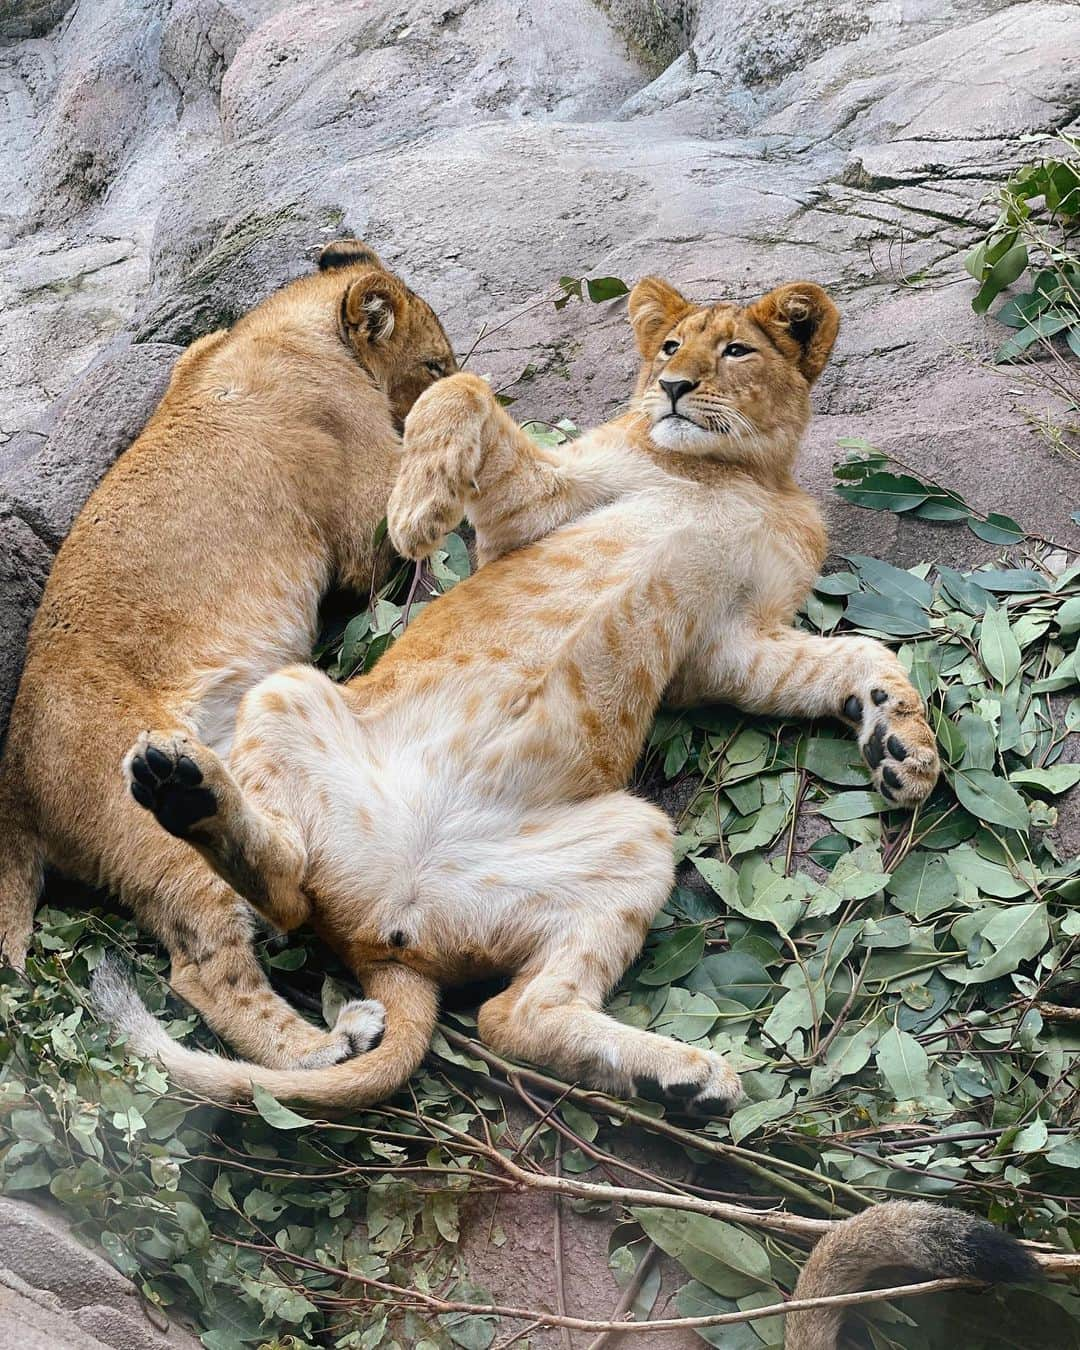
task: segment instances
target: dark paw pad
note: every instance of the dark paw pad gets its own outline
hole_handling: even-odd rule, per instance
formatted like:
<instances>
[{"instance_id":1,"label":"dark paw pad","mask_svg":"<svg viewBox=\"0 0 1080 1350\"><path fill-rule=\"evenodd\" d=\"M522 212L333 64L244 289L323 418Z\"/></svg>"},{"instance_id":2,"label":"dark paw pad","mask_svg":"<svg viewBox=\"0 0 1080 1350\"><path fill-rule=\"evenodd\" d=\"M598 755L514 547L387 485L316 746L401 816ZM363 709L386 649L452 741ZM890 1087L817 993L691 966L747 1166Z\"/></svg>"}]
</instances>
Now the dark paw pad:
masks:
<instances>
[{"instance_id":1,"label":"dark paw pad","mask_svg":"<svg viewBox=\"0 0 1080 1350\"><path fill-rule=\"evenodd\" d=\"M901 762L907 758L908 752L906 748L897 735L890 735L887 740L886 747L890 756L897 761Z\"/></svg>"},{"instance_id":2,"label":"dark paw pad","mask_svg":"<svg viewBox=\"0 0 1080 1350\"><path fill-rule=\"evenodd\" d=\"M670 1100L684 1102L695 1096L700 1090L701 1084L688 1081L665 1084L661 1084L659 1080L650 1075L636 1079L635 1094L642 1098L659 1101Z\"/></svg>"},{"instance_id":3,"label":"dark paw pad","mask_svg":"<svg viewBox=\"0 0 1080 1350\"><path fill-rule=\"evenodd\" d=\"M204 776L197 763L190 757L182 754L172 757L154 745L148 745L143 753L134 755L130 763L132 796L139 805L152 812L162 827L175 837L186 838L195 823L217 812L217 800L212 790L202 785Z\"/></svg>"},{"instance_id":4,"label":"dark paw pad","mask_svg":"<svg viewBox=\"0 0 1080 1350\"><path fill-rule=\"evenodd\" d=\"M716 1096L703 1094L695 1099L689 1108L694 1115L711 1116L727 1115L731 1112L737 1100L727 1095Z\"/></svg>"},{"instance_id":5,"label":"dark paw pad","mask_svg":"<svg viewBox=\"0 0 1080 1350\"><path fill-rule=\"evenodd\" d=\"M871 689L871 698L874 704L878 706L882 705L887 701L888 697L886 690L879 688Z\"/></svg>"},{"instance_id":6,"label":"dark paw pad","mask_svg":"<svg viewBox=\"0 0 1080 1350\"><path fill-rule=\"evenodd\" d=\"M863 756L866 762L873 771L878 767L885 756L884 739L884 733L882 728L879 724L874 729L863 748Z\"/></svg>"},{"instance_id":7,"label":"dark paw pad","mask_svg":"<svg viewBox=\"0 0 1080 1350\"><path fill-rule=\"evenodd\" d=\"M862 705L860 699L856 696L852 694L845 702L843 706L843 712L845 717L849 720L855 722L861 721L862 717Z\"/></svg>"}]
</instances>

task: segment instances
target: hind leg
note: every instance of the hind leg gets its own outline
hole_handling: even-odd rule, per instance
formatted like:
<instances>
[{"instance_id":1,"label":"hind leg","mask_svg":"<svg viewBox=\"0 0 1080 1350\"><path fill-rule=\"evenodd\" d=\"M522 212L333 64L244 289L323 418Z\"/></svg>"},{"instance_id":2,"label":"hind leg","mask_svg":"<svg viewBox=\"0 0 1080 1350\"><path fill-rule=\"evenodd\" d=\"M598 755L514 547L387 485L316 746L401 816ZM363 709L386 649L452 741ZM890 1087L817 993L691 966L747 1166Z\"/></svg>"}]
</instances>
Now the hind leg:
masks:
<instances>
[{"instance_id":1,"label":"hind leg","mask_svg":"<svg viewBox=\"0 0 1080 1350\"><path fill-rule=\"evenodd\" d=\"M333 1029L326 1031L309 1023L272 989L253 945L253 915L226 884L195 857L167 844L166 850L180 855L173 868L159 854L158 867L165 863L160 881L151 893L135 900L136 918L168 948L171 960L170 983L177 994L197 1010L208 1024L243 1057L270 1068L315 1068L337 1063L369 1048L383 1031L382 1005L364 999L344 1005Z\"/></svg>"},{"instance_id":2,"label":"hind leg","mask_svg":"<svg viewBox=\"0 0 1080 1350\"><path fill-rule=\"evenodd\" d=\"M660 810L621 791L567 809L563 822L546 817L544 825L529 824L529 840L538 847L530 869L544 887L522 905L519 923L531 925L537 943L509 988L482 1007L477 1021L481 1038L499 1052L553 1067L564 1077L604 1091L635 1095L658 1092L665 1098L702 1110L728 1110L741 1095L737 1076L720 1054L620 1023L602 1011L604 1000L639 952L650 923L667 898L673 879L670 823Z\"/></svg>"},{"instance_id":3,"label":"hind leg","mask_svg":"<svg viewBox=\"0 0 1080 1350\"><path fill-rule=\"evenodd\" d=\"M133 799L153 815L166 832L192 845L227 884L280 929L291 930L309 917L311 907L301 885L306 865L306 851L298 829L285 816L270 814L247 797L219 757L184 732L145 731L136 741L123 762Z\"/></svg>"}]
</instances>

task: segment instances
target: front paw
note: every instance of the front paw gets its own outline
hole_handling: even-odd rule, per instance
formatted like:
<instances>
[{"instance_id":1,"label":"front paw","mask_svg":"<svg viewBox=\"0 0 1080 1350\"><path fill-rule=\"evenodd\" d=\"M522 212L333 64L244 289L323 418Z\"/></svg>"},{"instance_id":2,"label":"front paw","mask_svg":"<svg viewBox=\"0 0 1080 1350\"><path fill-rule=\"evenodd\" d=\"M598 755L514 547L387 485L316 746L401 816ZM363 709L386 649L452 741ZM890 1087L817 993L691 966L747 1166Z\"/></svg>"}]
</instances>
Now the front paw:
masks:
<instances>
[{"instance_id":1,"label":"front paw","mask_svg":"<svg viewBox=\"0 0 1080 1350\"><path fill-rule=\"evenodd\" d=\"M874 788L889 801L903 807L914 807L928 797L938 779L940 768L935 736L924 715L921 700L905 678L885 677L859 693L850 695L843 707L843 717L856 725L863 757L871 771Z\"/></svg>"},{"instance_id":2,"label":"front paw","mask_svg":"<svg viewBox=\"0 0 1080 1350\"><path fill-rule=\"evenodd\" d=\"M462 520L469 497L478 490L477 480L483 460L486 429L490 412L499 410L488 382L468 374L457 374L439 381L422 395L406 419L401 466L389 503L387 517L390 540L400 555L415 560L427 557L449 531Z\"/></svg>"}]
</instances>

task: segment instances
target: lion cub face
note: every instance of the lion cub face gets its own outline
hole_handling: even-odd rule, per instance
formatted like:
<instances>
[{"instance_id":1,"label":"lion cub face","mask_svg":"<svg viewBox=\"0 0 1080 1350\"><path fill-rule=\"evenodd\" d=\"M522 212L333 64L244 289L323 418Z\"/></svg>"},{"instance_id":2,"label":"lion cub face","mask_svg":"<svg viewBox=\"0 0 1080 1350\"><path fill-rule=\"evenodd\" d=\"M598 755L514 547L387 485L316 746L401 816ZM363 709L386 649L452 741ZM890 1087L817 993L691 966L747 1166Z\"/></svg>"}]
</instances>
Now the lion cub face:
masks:
<instances>
[{"instance_id":1,"label":"lion cub face","mask_svg":"<svg viewBox=\"0 0 1080 1350\"><path fill-rule=\"evenodd\" d=\"M805 281L781 286L745 309L730 304L696 307L664 281L648 277L635 286L629 298L629 313L644 364L637 386L637 406L649 418L651 443L662 450L732 461L746 460L787 468L809 417L808 389L825 366L838 332L838 310L821 287Z\"/></svg>"},{"instance_id":2,"label":"lion cub face","mask_svg":"<svg viewBox=\"0 0 1080 1350\"><path fill-rule=\"evenodd\" d=\"M339 307L339 329L343 339L386 396L399 430L417 397L434 381L458 370L454 354L443 328L431 307L384 267L375 253L359 240L340 240L326 246L319 257L320 272L336 272L347 269L350 274Z\"/></svg>"}]
</instances>

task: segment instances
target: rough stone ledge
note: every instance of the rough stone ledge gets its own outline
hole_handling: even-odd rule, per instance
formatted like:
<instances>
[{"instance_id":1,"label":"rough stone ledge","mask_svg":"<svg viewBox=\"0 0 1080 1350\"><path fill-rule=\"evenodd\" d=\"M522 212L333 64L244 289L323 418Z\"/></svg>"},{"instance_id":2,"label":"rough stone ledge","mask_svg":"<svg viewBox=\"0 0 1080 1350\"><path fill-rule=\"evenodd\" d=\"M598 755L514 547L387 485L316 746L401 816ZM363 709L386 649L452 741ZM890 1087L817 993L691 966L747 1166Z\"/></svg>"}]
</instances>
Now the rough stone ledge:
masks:
<instances>
[{"instance_id":1,"label":"rough stone ledge","mask_svg":"<svg viewBox=\"0 0 1080 1350\"><path fill-rule=\"evenodd\" d=\"M162 1329L149 1320L135 1287L97 1253L76 1241L62 1220L35 1206L8 1198L0 1198L0 1350L197 1350L199 1342L177 1323Z\"/></svg>"}]
</instances>

